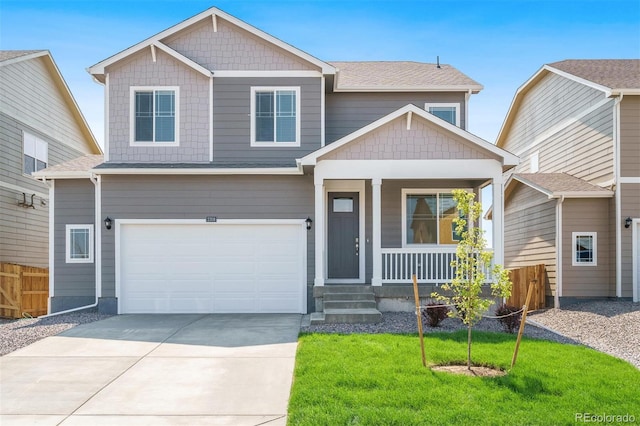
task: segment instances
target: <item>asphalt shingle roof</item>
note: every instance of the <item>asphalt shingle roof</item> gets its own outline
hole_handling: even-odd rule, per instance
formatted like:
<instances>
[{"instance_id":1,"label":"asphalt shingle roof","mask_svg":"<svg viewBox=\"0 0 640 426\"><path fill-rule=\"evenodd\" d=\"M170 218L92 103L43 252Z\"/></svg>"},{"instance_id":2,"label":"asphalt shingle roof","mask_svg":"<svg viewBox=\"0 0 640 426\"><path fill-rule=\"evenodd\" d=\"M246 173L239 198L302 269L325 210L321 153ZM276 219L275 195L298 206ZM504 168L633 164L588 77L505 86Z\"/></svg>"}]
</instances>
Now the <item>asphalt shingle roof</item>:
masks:
<instances>
[{"instance_id":1,"label":"asphalt shingle roof","mask_svg":"<svg viewBox=\"0 0 640 426\"><path fill-rule=\"evenodd\" d=\"M0 50L0 62L1 62L19 57L41 52L43 50Z\"/></svg>"},{"instance_id":2,"label":"asphalt shingle roof","mask_svg":"<svg viewBox=\"0 0 640 426\"><path fill-rule=\"evenodd\" d=\"M548 64L549 66L600 85L613 89L636 89L640 88L640 59L602 59L598 60L565 60L558 62Z\"/></svg>"},{"instance_id":3,"label":"asphalt shingle roof","mask_svg":"<svg viewBox=\"0 0 640 426\"><path fill-rule=\"evenodd\" d=\"M394 62L374 61L372 62L330 62L330 64L337 68L336 82L335 86L336 90L423 90L442 88L458 88L465 90L481 91L483 86L450 65L440 64L439 69L437 64L404 61Z\"/></svg>"},{"instance_id":4,"label":"asphalt shingle roof","mask_svg":"<svg viewBox=\"0 0 640 426\"><path fill-rule=\"evenodd\" d=\"M611 191L588 182L582 179L563 173L520 173L513 176L543 189L552 194L573 193L611 193Z\"/></svg>"}]
</instances>

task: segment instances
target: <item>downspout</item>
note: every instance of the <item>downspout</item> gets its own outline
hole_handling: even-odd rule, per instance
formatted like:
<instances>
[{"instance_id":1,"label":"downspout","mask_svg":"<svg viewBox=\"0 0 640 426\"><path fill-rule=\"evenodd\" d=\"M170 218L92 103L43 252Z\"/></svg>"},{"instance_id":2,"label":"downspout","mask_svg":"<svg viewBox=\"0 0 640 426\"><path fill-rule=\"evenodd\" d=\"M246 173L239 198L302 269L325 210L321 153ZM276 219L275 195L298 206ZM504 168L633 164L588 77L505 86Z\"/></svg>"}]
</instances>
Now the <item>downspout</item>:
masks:
<instances>
[{"instance_id":1,"label":"downspout","mask_svg":"<svg viewBox=\"0 0 640 426\"><path fill-rule=\"evenodd\" d=\"M94 242L95 247L94 251L95 267L95 301L91 304L41 316L38 318L44 318L97 307L101 293L101 231L101 176L93 175L89 178L95 187L95 195L94 197L95 205L94 209L95 213L95 220L94 231L95 235ZM50 284L52 279L51 269L50 271Z\"/></svg>"},{"instance_id":2,"label":"downspout","mask_svg":"<svg viewBox=\"0 0 640 426\"><path fill-rule=\"evenodd\" d=\"M554 309L560 309L560 296L562 292L562 279L563 263L562 261L563 257L562 242L563 244L562 233L563 228L562 225L563 219L562 206L564 199L564 195L557 199L556 206L556 286L554 298Z\"/></svg>"},{"instance_id":3,"label":"downspout","mask_svg":"<svg viewBox=\"0 0 640 426\"><path fill-rule=\"evenodd\" d=\"M614 133L613 137L614 161L615 202L615 226L616 244L615 248L616 256L616 297L622 297L622 240L621 198L620 171L620 104L623 98L622 92L616 99L614 105Z\"/></svg>"},{"instance_id":4,"label":"downspout","mask_svg":"<svg viewBox=\"0 0 640 426\"><path fill-rule=\"evenodd\" d=\"M55 225L54 204L55 200L54 197L55 180L48 182L45 177L41 179L43 184L47 186L49 192L48 209L49 207L48 216L48 253L49 275L48 283L49 291L49 295L47 299L48 306L47 307L47 312L51 312L51 299L54 295L55 286L54 275L54 270L55 258L54 253Z\"/></svg>"}]
</instances>

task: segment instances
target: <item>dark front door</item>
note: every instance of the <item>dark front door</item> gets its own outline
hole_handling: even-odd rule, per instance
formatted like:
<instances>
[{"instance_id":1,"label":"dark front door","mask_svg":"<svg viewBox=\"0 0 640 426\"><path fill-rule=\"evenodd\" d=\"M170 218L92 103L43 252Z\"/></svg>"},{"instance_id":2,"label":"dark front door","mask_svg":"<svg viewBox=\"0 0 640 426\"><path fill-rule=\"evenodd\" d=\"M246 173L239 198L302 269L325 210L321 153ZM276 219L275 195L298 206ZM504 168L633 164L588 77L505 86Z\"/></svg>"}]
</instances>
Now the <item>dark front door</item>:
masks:
<instances>
[{"instance_id":1,"label":"dark front door","mask_svg":"<svg viewBox=\"0 0 640 426\"><path fill-rule=\"evenodd\" d=\"M359 194L350 192L330 192L328 196L328 244L327 249L328 279L359 279L359 252L360 248L359 233Z\"/></svg>"}]
</instances>

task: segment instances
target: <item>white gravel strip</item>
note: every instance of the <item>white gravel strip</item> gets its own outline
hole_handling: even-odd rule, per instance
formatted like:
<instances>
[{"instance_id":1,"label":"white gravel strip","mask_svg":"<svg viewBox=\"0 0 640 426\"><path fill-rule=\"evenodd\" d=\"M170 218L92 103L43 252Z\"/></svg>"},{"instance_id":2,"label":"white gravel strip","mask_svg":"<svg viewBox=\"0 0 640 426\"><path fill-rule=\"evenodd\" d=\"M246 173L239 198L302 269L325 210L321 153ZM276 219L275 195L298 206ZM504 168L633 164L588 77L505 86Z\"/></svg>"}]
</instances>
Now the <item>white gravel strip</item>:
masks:
<instances>
[{"instance_id":1,"label":"white gravel strip","mask_svg":"<svg viewBox=\"0 0 640 426\"><path fill-rule=\"evenodd\" d=\"M553 309L529 314L528 318L537 323L589 347L625 360L640 369L640 303L633 303L629 301L594 301L564 306L560 309Z\"/></svg>"},{"instance_id":2,"label":"white gravel strip","mask_svg":"<svg viewBox=\"0 0 640 426\"><path fill-rule=\"evenodd\" d=\"M110 317L111 315L98 314L97 311L80 311L44 318L35 318L11 320L9 319L0 319L0 356L7 354L44 338L55 335L61 332L81 324L88 323Z\"/></svg>"}]
</instances>

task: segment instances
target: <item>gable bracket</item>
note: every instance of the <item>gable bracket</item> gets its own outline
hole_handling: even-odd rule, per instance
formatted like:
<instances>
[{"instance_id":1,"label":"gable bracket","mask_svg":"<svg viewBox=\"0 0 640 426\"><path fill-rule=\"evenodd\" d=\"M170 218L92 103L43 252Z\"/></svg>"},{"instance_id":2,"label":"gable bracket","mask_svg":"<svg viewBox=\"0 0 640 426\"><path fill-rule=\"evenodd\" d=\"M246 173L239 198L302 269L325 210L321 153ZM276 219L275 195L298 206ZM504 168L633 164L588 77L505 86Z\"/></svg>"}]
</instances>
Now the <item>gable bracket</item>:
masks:
<instances>
[{"instance_id":1,"label":"gable bracket","mask_svg":"<svg viewBox=\"0 0 640 426\"><path fill-rule=\"evenodd\" d=\"M211 16L212 18L213 29L214 33L217 33L217 16L214 12Z\"/></svg>"},{"instance_id":2,"label":"gable bracket","mask_svg":"<svg viewBox=\"0 0 640 426\"><path fill-rule=\"evenodd\" d=\"M413 111L408 111L407 116L407 130L411 130L412 112Z\"/></svg>"},{"instance_id":3,"label":"gable bracket","mask_svg":"<svg viewBox=\"0 0 640 426\"><path fill-rule=\"evenodd\" d=\"M154 44L150 45L151 50L152 60L155 64L156 62L156 48Z\"/></svg>"}]
</instances>

